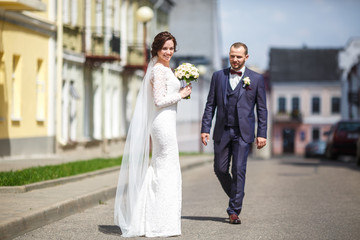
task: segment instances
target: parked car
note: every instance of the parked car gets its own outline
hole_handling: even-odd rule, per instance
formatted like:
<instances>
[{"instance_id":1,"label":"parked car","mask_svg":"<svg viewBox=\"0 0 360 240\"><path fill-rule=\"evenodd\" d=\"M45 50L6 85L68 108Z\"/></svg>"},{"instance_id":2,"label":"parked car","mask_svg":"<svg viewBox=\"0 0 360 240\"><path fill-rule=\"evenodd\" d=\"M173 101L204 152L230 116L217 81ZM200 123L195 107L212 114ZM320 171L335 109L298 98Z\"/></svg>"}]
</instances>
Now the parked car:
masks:
<instances>
[{"instance_id":1,"label":"parked car","mask_svg":"<svg viewBox=\"0 0 360 240\"><path fill-rule=\"evenodd\" d=\"M306 158L313 157L321 157L325 155L326 143L325 141L317 140L308 143L305 148L305 156Z\"/></svg>"},{"instance_id":2,"label":"parked car","mask_svg":"<svg viewBox=\"0 0 360 240\"><path fill-rule=\"evenodd\" d=\"M328 137L327 141L326 146L325 154L327 158L334 159L339 155L351 155L356 156L356 149L357 141L360 136L360 121L339 121L331 127L330 131L325 133Z\"/></svg>"},{"instance_id":3,"label":"parked car","mask_svg":"<svg viewBox=\"0 0 360 240\"><path fill-rule=\"evenodd\" d=\"M356 161L358 166L360 166L360 136L357 141L356 152Z\"/></svg>"}]
</instances>

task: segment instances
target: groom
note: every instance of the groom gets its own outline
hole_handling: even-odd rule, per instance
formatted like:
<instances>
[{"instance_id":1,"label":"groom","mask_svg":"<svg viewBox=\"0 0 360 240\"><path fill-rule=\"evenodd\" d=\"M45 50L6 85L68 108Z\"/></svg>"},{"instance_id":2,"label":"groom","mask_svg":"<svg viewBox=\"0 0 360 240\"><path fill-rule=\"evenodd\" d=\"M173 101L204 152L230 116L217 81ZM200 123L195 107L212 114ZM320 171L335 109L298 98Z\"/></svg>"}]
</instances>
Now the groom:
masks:
<instances>
[{"instance_id":1,"label":"groom","mask_svg":"<svg viewBox=\"0 0 360 240\"><path fill-rule=\"evenodd\" d=\"M245 63L249 57L247 46L243 43L237 42L232 45L230 49L229 57L231 68L227 68L213 73L209 92L202 120L201 137L202 143L206 146L210 138L210 132L212 120L216 110L216 121L213 135L214 145L214 171L229 199L229 204L227 210L231 224L240 224L239 215L242 209L244 194L247 159L251 144L255 138L255 117L254 110L256 105L257 121L257 132L256 143L258 150L266 145L267 123L267 114L265 86L263 76L245 67ZM231 175L229 172L231 158L232 158L231 171Z\"/></svg>"}]
</instances>

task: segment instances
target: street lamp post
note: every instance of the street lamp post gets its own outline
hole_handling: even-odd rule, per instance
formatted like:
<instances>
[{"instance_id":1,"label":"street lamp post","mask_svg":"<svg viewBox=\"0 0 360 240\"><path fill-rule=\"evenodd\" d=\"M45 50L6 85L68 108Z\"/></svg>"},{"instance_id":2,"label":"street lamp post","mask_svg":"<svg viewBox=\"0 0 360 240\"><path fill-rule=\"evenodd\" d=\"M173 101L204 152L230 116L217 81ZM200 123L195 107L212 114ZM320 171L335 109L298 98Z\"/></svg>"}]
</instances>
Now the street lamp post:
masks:
<instances>
[{"instance_id":1,"label":"street lamp post","mask_svg":"<svg viewBox=\"0 0 360 240\"><path fill-rule=\"evenodd\" d=\"M147 66L147 58L148 58L146 42L147 34L147 30L146 25L153 17L153 10L150 8L146 6L143 6L138 9L136 13L136 17L138 21L143 23L143 38L144 64L143 63L144 69L144 74L145 74Z\"/></svg>"}]
</instances>

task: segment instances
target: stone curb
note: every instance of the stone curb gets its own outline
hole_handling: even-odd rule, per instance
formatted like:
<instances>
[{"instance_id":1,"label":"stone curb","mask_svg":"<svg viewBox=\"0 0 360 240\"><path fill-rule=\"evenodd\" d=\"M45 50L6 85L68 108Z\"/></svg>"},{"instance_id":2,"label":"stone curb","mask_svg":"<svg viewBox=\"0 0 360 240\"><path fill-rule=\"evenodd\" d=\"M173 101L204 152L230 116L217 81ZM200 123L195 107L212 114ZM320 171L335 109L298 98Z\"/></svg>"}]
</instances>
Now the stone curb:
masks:
<instances>
[{"instance_id":1,"label":"stone curb","mask_svg":"<svg viewBox=\"0 0 360 240\"><path fill-rule=\"evenodd\" d=\"M38 189L40 189L54 186L71 182L77 181L82 179L112 172L117 171L119 171L120 167L121 166L115 166L117 167L113 167L99 170L87 173L77 175L73 176L65 177L57 179L43 181L19 186L8 186L0 187L0 193L22 193Z\"/></svg>"},{"instance_id":2,"label":"stone curb","mask_svg":"<svg viewBox=\"0 0 360 240\"><path fill-rule=\"evenodd\" d=\"M93 192L77 197L73 199L67 200L39 210L21 217L14 219L4 224L0 225L0 239L6 240L7 239L12 239L25 233L45 225L56 221L78 212L82 211L90 207L94 206L111 198L115 197L116 191L116 186L112 186L102 190Z\"/></svg>"},{"instance_id":3,"label":"stone curb","mask_svg":"<svg viewBox=\"0 0 360 240\"><path fill-rule=\"evenodd\" d=\"M89 193L72 199L61 202L26 215L15 219L11 219L8 223L0 224L0 239L5 240L12 239L25 233L48 224L84 210L90 207L94 206L111 198L115 197L116 194L117 182L116 185L100 190ZM212 157L181 167L181 171L186 171L206 164L212 162ZM83 174L82 178L98 175L99 173L94 172L91 174ZM110 172L120 169L118 167L107 169ZM99 174L106 174L105 170L95 172L102 172ZM73 181L77 181L72 179L67 182Z\"/></svg>"}]
</instances>

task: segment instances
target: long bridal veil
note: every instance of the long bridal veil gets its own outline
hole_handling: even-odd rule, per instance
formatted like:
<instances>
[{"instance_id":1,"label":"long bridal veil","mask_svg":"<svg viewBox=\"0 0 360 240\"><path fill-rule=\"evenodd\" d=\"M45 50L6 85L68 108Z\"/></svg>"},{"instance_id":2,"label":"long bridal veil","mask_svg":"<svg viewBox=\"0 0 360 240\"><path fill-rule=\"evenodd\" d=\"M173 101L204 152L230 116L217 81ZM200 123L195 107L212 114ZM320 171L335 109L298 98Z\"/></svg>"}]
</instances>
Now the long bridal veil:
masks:
<instances>
[{"instance_id":1,"label":"long bridal veil","mask_svg":"<svg viewBox=\"0 0 360 240\"><path fill-rule=\"evenodd\" d=\"M123 236L127 236L131 230L130 227L135 209L139 201L140 191L144 181L149 162L150 135L151 125L153 120L155 108L152 92L152 87L150 81L152 69L157 61L157 57L153 57L150 61L137 98L135 107L126 140L119 176L115 202L114 211L114 221L121 229Z\"/></svg>"}]
</instances>

